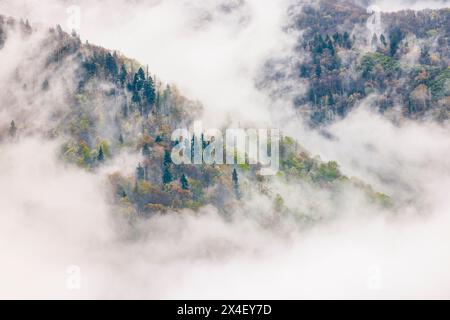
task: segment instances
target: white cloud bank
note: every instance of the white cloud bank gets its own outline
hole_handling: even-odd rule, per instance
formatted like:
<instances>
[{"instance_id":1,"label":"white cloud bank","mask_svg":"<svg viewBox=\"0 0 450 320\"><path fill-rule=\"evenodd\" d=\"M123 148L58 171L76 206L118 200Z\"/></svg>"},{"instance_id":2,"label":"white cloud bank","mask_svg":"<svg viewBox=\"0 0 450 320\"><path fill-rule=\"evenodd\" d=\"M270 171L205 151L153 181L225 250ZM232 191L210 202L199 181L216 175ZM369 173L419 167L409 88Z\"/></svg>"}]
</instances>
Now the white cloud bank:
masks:
<instances>
[{"instance_id":1,"label":"white cloud bank","mask_svg":"<svg viewBox=\"0 0 450 320\"><path fill-rule=\"evenodd\" d=\"M5 298L448 298L450 293L450 241L448 231L450 221L448 200L442 198L449 185L448 175L442 177L442 183L434 181L437 194L427 216L409 215L407 210L399 212L396 217L380 216L370 206L357 208L361 215L345 216L303 233L263 230L246 218L239 218L232 223L224 222L213 208L206 208L198 216L188 213L156 217L141 223L134 232L124 222L113 219L105 194L107 189L101 176L85 173L78 169L64 167L55 159L57 144L34 139L27 139L13 145L3 145L0 154L0 204L0 243L2 253L0 279L0 297ZM67 273L69 267L74 265L80 268L80 289L72 290L67 285L74 275Z\"/></svg>"},{"instance_id":2,"label":"white cloud bank","mask_svg":"<svg viewBox=\"0 0 450 320\"><path fill-rule=\"evenodd\" d=\"M266 109L268 102L265 96L255 89L254 80L260 67L271 54L280 54L290 48L290 38L281 30L289 1L251 0L219 0L199 1L175 0L153 1L115 1L113 6L106 1L65 1L46 0L38 4L27 1L7 1L0 4L0 11L19 17L27 17L33 21L38 21L46 25L53 25L58 23L67 30L72 24L74 11L69 9L73 4L80 7L80 25L79 32L82 38L111 49L118 50L149 66L151 71L166 81L177 84L185 95L193 99L197 99L206 105L205 120L213 125L221 124L229 114L244 121L270 122L270 115Z\"/></svg>"}]
</instances>

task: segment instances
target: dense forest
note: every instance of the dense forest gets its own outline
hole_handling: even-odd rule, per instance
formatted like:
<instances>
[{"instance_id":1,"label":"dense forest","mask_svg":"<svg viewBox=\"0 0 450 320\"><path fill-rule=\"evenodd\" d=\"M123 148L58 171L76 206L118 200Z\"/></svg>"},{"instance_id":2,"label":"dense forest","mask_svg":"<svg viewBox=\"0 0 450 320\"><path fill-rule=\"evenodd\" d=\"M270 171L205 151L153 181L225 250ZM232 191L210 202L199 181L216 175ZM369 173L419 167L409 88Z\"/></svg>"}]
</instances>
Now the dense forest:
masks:
<instances>
[{"instance_id":1,"label":"dense forest","mask_svg":"<svg viewBox=\"0 0 450 320\"><path fill-rule=\"evenodd\" d=\"M328 123L336 119L344 117L363 100L373 94L378 96L371 106L389 117L395 112L396 119L404 117L422 120L431 119L441 122L448 121L450 109L450 9L381 13L371 12L351 1L341 1L323 0L313 5L302 6L300 10L292 10L290 28L300 31L297 44L297 55L286 61L270 61L267 65L265 72L268 76L260 83L263 87L266 80L271 84L280 81L282 90L275 94L286 94L286 90L292 93L294 102L299 111L307 116L313 125ZM295 67L280 68L280 64L290 64L297 60ZM308 87L307 93L302 92L304 85ZM289 84L294 80L300 85Z\"/></svg>"}]
</instances>

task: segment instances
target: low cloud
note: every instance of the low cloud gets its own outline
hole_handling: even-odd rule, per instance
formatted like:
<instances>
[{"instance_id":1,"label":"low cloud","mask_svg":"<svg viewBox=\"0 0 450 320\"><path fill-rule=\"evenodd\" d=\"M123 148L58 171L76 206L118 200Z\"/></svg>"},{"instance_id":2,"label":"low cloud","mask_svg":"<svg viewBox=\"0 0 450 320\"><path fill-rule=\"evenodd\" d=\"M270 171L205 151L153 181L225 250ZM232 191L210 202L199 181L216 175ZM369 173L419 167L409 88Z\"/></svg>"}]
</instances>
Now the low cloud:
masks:
<instances>
[{"instance_id":1,"label":"low cloud","mask_svg":"<svg viewBox=\"0 0 450 320\"><path fill-rule=\"evenodd\" d=\"M302 145L325 160L338 160L345 175L357 177L372 184L375 189L390 194L395 201L394 210L381 209L350 189L339 193L315 189L308 185L273 183L271 187L283 195L287 205L303 209L319 221L313 228L304 228L288 218L276 224L261 223L271 203L257 195L233 216L232 222L225 220L214 207L206 207L198 212L169 213L143 221L130 222L115 211L106 176L118 169L131 176L139 156L122 155L106 163L104 168L91 173L62 163L59 158L61 140L23 137L14 143L5 142L0 145L0 247L2 254L0 269L0 298L370 298L448 298L450 294L449 202L450 172L448 165L450 142L448 129L435 124L408 122L396 125L371 111L369 98L353 114L327 128L329 139L305 126L291 111L274 120L283 120L285 133L296 137ZM269 56L291 46L292 36L281 31L283 8L268 1L175 2L119 2L111 7L101 2L80 2L82 17L81 34L83 38L116 49L137 58L166 80L176 82L190 97L201 99L210 117L221 122L227 113L236 111L236 120L271 121L267 96L255 88L254 81L262 62ZM65 24L65 2L48 1L39 7L20 1L1 4L0 9L10 14L46 22ZM3 128L9 124L9 120L40 104L45 112L54 111L63 92L57 86L42 103L16 103L2 108ZM27 61L16 52L24 52L20 44L12 42L0 54L16 62ZM48 112L41 117L30 117L28 123L37 128L48 123ZM0 85L5 86L9 78L2 78ZM47 12L55 13L56 21L51 19ZM4 71L14 64L1 65ZM281 104L288 111L291 105Z\"/></svg>"}]
</instances>

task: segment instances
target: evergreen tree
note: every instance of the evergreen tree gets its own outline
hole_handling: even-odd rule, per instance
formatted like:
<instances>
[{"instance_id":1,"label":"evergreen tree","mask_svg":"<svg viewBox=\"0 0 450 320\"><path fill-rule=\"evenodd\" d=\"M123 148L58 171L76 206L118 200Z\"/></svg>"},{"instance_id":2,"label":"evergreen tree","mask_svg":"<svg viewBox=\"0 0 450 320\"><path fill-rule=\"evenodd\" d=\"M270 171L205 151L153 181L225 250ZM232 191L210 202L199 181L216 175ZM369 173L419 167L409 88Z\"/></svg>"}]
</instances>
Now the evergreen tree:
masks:
<instances>
[{"instance_id":1,"label":"evergreen tree","mask_svg":"<svg viewBox=\"0 0 450 320\"><path fill-rule=\"evenodd\" d=\"M125 84L127 80L127 72L126 68L124 64L122 64L121 67L119 75L119 81L122 88L124 88Z\"/></svg>"},{"instance_id":2,"label":"evergreen tree","mask_svg":"<svg viewBox=\"0 0 450 320\"><path fill-rule=\"evenodd\" d=\"M100 146L99 151L97 156L97 160L100 162L104 161L104 154L102 146Z\"/></svg>"},{"instance_id":3,"label":"evergreen tree","mask_svg":"<svg viewBox=\"0 0 450 320\"><path fill-rule=\"evenodd\" d=\"M187 179L185 175L186 174L183 174L180 179L181 186L183 190L188 190L189 188L188 180Z\"/></svg>"},{"instance_id":4,"label":"evergreen tree","mask_svg":"<svg viewBox=\"0 0 450 320\"><path fill-rule=\"evenodd\" d=\"M147 102L149 105L153 105L155 101L155 89L153 81L151 77L147 80L145 81L144 86L144 97L145 97Z\"/></svg>"},{"instance_id":5,"label":"evergreen tree","mask_svg":"<svg viewBox=\"0 0 450 320\"><path fill-rule=\"evenodd\" d=\"M139 77L141 76L137 73L134 75L132 87L132 91L137 92L138 92L142 89L144 80Z\"/></svg>"},{"instance_id":6,"label":"evergreen tree","mask_svg":"<svg viewBox=\"0 0 450 320\"><path fill-rule=\"evenodd\" d=\"M334 42L338 44L340 46L342 46L342 38L341 33L340 35L337 31L333 36L333 38Z\"/></svg>"},{"instance_id":7,"label":"evergreen tree","mask_svg":"<svg viewBox=\"0 0 450 320\"><path fill-rule=\"evenodd\" d=\"M133 103L138 104L141 102L141 98L138 91L136 89L133 93L132 98L133 99L131 99Z\"/></svg>"},{"instance_id":8,"label":"evergreen tree","mask_svg":"<svg viewBox=\"0 0 450 320\"><path fill-rule=\"evenodd\" d=\"M145 171L143 167L142 167L140 163L139 163L137 168L136 171L136 178L139 182L139 180L144 180L145 176Z\"/></svg>"},{"instance_id":9,"label":"evergreen tree","mask_svg":"<svg viewBox=\"0 0 450 320\"><path fill-rule=\"evenodd\" d=\"M315 72L317 77L320 78L322 73L322 71L320 63L318 63L316 67L316 68Z\"/></svg>"},{"instance_id":10,"label":"evergreen tree","mask_svg":"<svg viewBox=\"0 0 450 320\"><path fill-rule=\"evenodd\" d=\"M147 116L150 112L152 106L154 105L155 101L155 90L153 81L151 77L149 78L144 83L143 90L143 94L145 99L144 114Z\"/></svg>"},{"instance_id":11,"label":"evergreen tree","mask_svg":"<svg viewBox=\"0 0 450 320\"><path fill-rule=\"evenodd\" d=\"M381 33L380 40L381 42L384 46L385 48L387 45L387 44L385 36L382 34Z\"/></svg>"},{"instance_id":12,"label":"evergreen tree","mask_svg":"<svg viewBox=\"0 0 450 320\"><path fill-rule=\"evenodd\" d=\"M121 145L125 142L124 141L122 133L120 133L118 140Z\"/></svg>"},{"instance_id":13,"label":"evergreen tree","mask_svg":"<svg viewBox=\"0 0 450 320\"><path fill-rule=\"evenodd\" d=\"M115 58L109 53L107 53L105 61L105 66L108 73L111 77L113 80L117 78L118 70L117 64Z\"/></svg>"},{"instance_id":14,"label":"evergreen tree","mask_svg":"<svg viewBox=\"0 0 450 320\"><path fill-rule=\"evenodd\" d=\"M12 120L10 126L9 130L9 134L11 137L15 137L16 136L17 128L15 124L14 120Z\"/></svg>"},{"instance_id":15,"label":"evergreen tree","mask_svg":"<svg viewBox=\"0 0 450 320\"><path fill-rule=\"evenodd\" d=\"M138 70L137 75L139 79L139 80L144 81L145 79L145 74L143 69L142 68L141 66Z\"/></svg>"},{"instance_id":16,"label":"evergreen tree","mask_svg":"<svg viewBox=\"0 0 450 320\"><path fill-rule=\"evenodd\" d=\"M333 95L330 91L328 94L327 102L329 106L331 106L335 104L335 99L334 101Z\"/></svg>"},{"instance_id":17,"label":"evergreen tree","mask_svg":"<svg viewBox=\"0 0 450 320\"><path fill-rule=\"evenodd\" d=\"M172 182L173 180L173 179L172 175L168 166L167 165L164 169L163 176L163 182L164 184L168 184Z\"/></svg>"},{"instance_id":18,"label":"evergreen tree","mask_svg":"<svg viewBox=\"0 0 450 320\"><path fill-rule=\"evenodd\" d=\"M172 163L171 154L169 150L165 150L163 162L163 164L166 168L168 166Z\"/></svg>"},{"instance_id":19,"label":"evergreen tree","mask_svg":"<svg viewBox=\"0 0 450 320\"><path fill-rule=\"evenodd\" d=\"M308 78L310 74L309 71L308 67L306 65L302 64L300 68L300 77L304 78Z\"/></svg>"},{"instance_id":20,"label":"evergreen tree","mask_svg":"<svg viewBox=\"0 0 450 320\"><path fill-rule=\"evenodd\" d=\"M348 49L352 48L351 47L351 42L349 33L346 31L343 36L343 46Z\"/></svg>"},{"instance_id":21,"label":"evergreen tree","mask_svg":"<svg viewBox=\"0 0 450 320\"><path fill-rule=\"evenodd\" d=\"M398 28L395 28L395 29L391 31L389 35L390 41L390 55L393 56L394 56L397 51L398 48L400 43L403 39L404 35L402 31Z\"/></svg>"}]
</instances>

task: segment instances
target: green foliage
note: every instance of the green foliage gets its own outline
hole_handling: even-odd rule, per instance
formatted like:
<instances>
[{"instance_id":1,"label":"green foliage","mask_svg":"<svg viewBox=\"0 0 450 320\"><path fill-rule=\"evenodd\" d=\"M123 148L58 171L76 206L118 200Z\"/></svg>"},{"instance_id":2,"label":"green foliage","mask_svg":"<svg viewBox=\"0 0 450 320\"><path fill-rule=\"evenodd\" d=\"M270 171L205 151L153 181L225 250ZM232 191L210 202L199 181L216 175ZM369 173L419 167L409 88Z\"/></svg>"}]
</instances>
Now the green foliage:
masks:
<instances>
[{"instance_id":1,"label":"green foliage","mask_svg":"<svg viewBox=\"0 0 450 320\"><path fill-rule=\"evenodd\" d=\"M426 31L427 36L431 38L435 37L439 34L438 30L434 29L429 29L431 30Z\"/></svg>"},{"instance_id":2,"label":"green foliage","mask_svg":"<svg viewBox=\"0 0 450 320\"><path fill-rule=\"evenodd\" d=\"M450 67L448 67L448 68L441 71L437 74L437 75L429 84L430 91L433 97L433 99L437 100L450 95Z\"/></svg>"},{"instance_id":3,"label":"green foliage","mask_svg":"<svg viewBox=\"0 0 450 320\"><path fill-rule=\"evenodd\" d=\"M327 163L323 163L319 165L318 170L314 177L315 181L326 181L330 182L335 180L341 177L341 173L340 173L338 164L334 161L331 161Z\"/></svg>"},{"instance_id":4,"label":"green foliage","mask_svg":"<svg viewBox=\"0 0 450 320\"><path fill-rule=\"evenodd\" d=\"M250 169L250 165L246 162L247 163L239 164L239 168L243 171L249 171Z\"/></svg>"},{"instance_id":5,"label":"green foliage","mask_svg":"<svg viewBox=\"0 0 450 320\"><path fill-rule=\"evenodd\" d=\"M393 202L391 198L385 194L383 193L377 192L373 192L372 195L373 200L377 203L386 208L389 208L393 206Z\"/></svg>"},{"instance_id":6,"label":"green foliage","mask_svg":"<svg viewBox=\"0 0 450 320\"><path fill-rule=\"evenodd\" d=\"M144 96L148 105L151 106L155 103L155 90L153 81L151 77L150 77L144 82L144 86L143 90Z\"/></svg>"},{"instance_id":7,"label":"green foliage","mask_svg":"<svg viewBox=\"0 0 450 320\"><path fill-rule=\"evenodd\" d=\"M168 165L172 164L171 154L170 150L166 149L164 152L164 156L163 163L164 166L168 166Z\"/></svg>"},{"instance_id":8,"label":"green foliage","mask_svg":"<svg viewBox=\"0 0 450 320\"><path fill-rule=\"evenodd\" d=\"M122 64L121 67L119 75L119 83L123 89L127 81L128 73L124 64Z\"/></svg>"},{"instance_id":9,"label":"green foliage","mask_svg":"<svg viewBox=\"0 0 450 320\"><path fill-rule=\"evenodd\" d=\"M404 38L404 34L402 30L400 28L396 27L389 33L390 43L390 45L389 52L391 56L394 56L397 51L398 48L400 43L403 39Z\"/></svg>"},{"instance_id":10,"label":"green foliage","mask_svg":"<svg viewBox=\"0 0 450 320\"><path fill-rule=\"evenodd\" d=\"M367 78L373 74L376 65L380 65L387 74L390 75L400 70L400 65L398 61L393 58L378 52L376 53L371 53L363 56L359 69L362 70L364 78Z\"/></svg>"},{"instance_id":11,"label":"green foliage","mask_svg":"<svg viewBox=\"0 0 450 320\"><path fill-rule=\"evenodd\" d=\"M102 146L100 146L97 157L97 161L101 162L104 161L104 154Z\"/></svg>"},{"instance_id":12,"label":"green foliage","mask_svg":"<svg viewBox=\"0 0 450 320\"><path fill-rule=\"evenodd\" d=\"M168 184L172 182L173 181L173 177L170 171L170 168L166 166L164 169L162 180L163 180L163 184Z\"/></svg>"}]
</instances>

